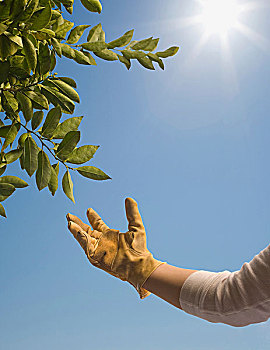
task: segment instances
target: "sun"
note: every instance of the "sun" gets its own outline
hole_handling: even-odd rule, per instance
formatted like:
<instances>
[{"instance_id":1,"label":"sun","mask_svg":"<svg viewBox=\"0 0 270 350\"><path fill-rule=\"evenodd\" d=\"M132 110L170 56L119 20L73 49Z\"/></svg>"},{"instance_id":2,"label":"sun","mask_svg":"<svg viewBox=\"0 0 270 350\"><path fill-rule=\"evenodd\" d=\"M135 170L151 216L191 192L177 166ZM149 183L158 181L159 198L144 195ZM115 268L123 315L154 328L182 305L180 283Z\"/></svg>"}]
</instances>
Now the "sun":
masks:
<instances>
[{"instance_id":1,"label":"sun","mask_svg":"<svg viewBox=\"0 0 270 350\"><path fill-rule=\"evenodd\" d=\"M216 34L223 35L228 33L228 31L237 26L241 9L240 5L238 4L237 0L201 0L200 3L202 7L202 12L200 16L200 20L201 24L205 27L205 30L208 35Z\"/></svg>"},{"instance_id":2,"label":"sun","mask_svg":"<svg viewBox=\"0 0 270 350\"><path fill-rule=\"evenodd\" d=\"M200 53L203 48L209 43L216 45L217 41L210 41L211 37L216 36L220 42L220 45L223 58L229 64L233 65L230 44L230 40L235 33L240 33L261 49L269 52L270 48L270 41L252 29L249 25L245 24L247 21L247 14L252 13L257 9L270 6L259 1L249 0L194 0L197 5L197 13L191 16L182 18L176 25L182 27L197 26L200 32L200 36L198 41L191 53L189 61L193 61Z\"/></svg>"}]
</instances>

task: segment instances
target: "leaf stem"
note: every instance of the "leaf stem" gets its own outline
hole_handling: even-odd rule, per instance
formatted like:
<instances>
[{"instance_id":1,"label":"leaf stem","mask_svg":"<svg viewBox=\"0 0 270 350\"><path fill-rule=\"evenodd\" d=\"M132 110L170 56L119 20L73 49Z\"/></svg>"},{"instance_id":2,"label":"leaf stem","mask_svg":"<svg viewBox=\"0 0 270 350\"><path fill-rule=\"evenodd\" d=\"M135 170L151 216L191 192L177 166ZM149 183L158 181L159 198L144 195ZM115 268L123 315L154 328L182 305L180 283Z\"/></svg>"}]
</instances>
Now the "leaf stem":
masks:
<instances>
[{"instance_id":1,"label":"leaf stem","mask_svg":"<svg viewBox=\"0 0 270 350\"><path fill-rule=\"evenodd\" d=\"M16 92L27 89L28 88L34 86L43 82L44 82L44 79L43 79L39 81L26 86L21 87L21 88L16 89L12 87L10 88L0 88L0 90L5 91L9 91Z\"/></svg>"},{"instance_id":2,"label":"leaf stem","mask_svg":"<svg viewBox=\"0 0 270 350\"><path fill-rule=\"evenodd\" d=\"M68 166L64 161L57 157L43 140L49 141L50 142L54 144L53 141L50 140L39 135L34 131L29 129L27 126L22 123L17 119L11 115L10 116L14 121L18 123L29 133L31 133L35 135L39 140L41 142L42 148L42 150L44 146L54 158L61 163L68 169L75 171L77 169Z\"/></svg>"}]
</instances>

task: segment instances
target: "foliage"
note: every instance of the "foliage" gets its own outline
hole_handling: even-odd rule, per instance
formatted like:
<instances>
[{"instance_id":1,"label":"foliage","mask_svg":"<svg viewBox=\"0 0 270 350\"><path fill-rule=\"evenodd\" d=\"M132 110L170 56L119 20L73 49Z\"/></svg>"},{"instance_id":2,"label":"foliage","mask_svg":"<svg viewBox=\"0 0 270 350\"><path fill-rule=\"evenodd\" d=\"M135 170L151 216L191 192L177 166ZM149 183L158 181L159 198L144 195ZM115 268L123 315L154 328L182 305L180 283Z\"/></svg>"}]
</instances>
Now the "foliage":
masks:
<instances>
[{"instance_id":1,"label":"foliage","mask_svg":"<svg viewBox=\"0 0 270 350\"><path fill-rule=\"evenodd\" d=\"M71 15L73 11L73 0L0 0L0 113L0 143L1 147L0 160L0 202L10 197L16 189L28 186L26 182L17 177L3 175L10 164L16 161L20 162L21 169L26 171L31 178L35 173L37 188L41 190L47 187L53 196L58 188L59 164L64 165L65 171L62 181L62 189L69 199L74 200L71 171L94 180L102 180L111 179L103 171L93 166L85 165L75 168L71 165L82 165L92 159L99 146L92 145L78 146L81 134L78 130L83 117L72 116L61 121L63 114L74 114L75 104L81 102L76 89L76 83L71 77L59 77L54 71L57 59L65 57L83 65L96 65L96 57L108 61L119 61L129 70L132 60L136 60L147 69L154 70L154 61L164 70L163 58L175 55L179 47L172 47L164 51L153 52L157 47L159 40L152 37L138 41L132 41L133 30L128 31L120 37L107 43L101 23L89 29L86 42L78 44L84 32L90 25L79 25L74 28L74 23L62 17L64 8ZM81 4L89 11L100 13L103 8L99 0L81 0ZM0 203L0 215L6 216L4 206Z\"/></svg>"}]
</instances>

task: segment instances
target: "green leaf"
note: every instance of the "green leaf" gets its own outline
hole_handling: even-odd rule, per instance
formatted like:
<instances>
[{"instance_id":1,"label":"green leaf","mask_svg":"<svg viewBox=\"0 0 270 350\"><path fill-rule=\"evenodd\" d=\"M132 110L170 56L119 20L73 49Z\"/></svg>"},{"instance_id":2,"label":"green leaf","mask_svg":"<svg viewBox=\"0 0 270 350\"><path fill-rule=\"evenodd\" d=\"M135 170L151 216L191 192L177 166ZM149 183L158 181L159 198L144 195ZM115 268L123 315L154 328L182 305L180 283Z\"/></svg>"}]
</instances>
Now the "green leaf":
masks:
<instances>
[{"instance_id":1,"label":"green leaf","mask_svg":"<svg viewBox=\"0 0 270 350\"><path fill-rule=\"evenodd\" d=\"M134 50L145 50L149 44L151 44L153 39L151 36L150 38L144 39L136 42L132 45L129 46Z\"/></svg>"},{"instance_id":2,"label":"green leaf","mask_svg":"<svg viewBox=\"0 0 270 350\"><path fill-rule=\"evenodd\" d=\"M50 39L55 37L55 32L49 29L45 28L42 29L35 34L38 40L45 40Z\"/></svg>"},{"instance_id":3,"label":"green leaf","mask_svg":"<svg viewBox=\"0 0 270 350\"><path fill-rule=\"evenodd\" d=\"M60 43L62 54L66 57L70 59L74 59L75 57L75 52L74 52L75 50L69 46L70 45Z\"/></svg>"},{"instance_id":4,"label":"green leaf","mask_svg":"<svg viewBox=\"0 0 270 350\"><path fill-rule=\"evenodd\" d=\"M31 18L33 14L36 10L38 6L39 2L39 0L29 0L26 8L23 12L21 18L20 16L20 21L25 23Z\"/></svg>"},{"instance_id":5,"label":"green leaf","mask_svg":"<svg viewBox=\"0 0 270 350\"><path fill-rule=\"evenodd\" d=\"M24 149L23 151L24 146L25 141L28 136L28 133L25 133L21 135L18 140L18 144L19 150L20 148L21 150L22 148L23 152L19 159L21 168L22 170L26 169L24 167Z\"/></svg>"},{"instance_id":6,"label":"green leaf","mask_svg":"<svg viewBox=\"0 0 270 350\"><path fill-rule=\"evenodd\" d=\"M0 176L3 175L6 170L6 165L5 165L1 167L0 168Z\"/></svg>"},{"instance_id":7,"label":"green leaf","mask_svg":"<svg viewBox=\"0 0 270 350\"><path fill-rule=\"evenodd\" d=\"M156 54L158 57L165 58L175 55L178 52L179 48L179 47L174 46L172 47L171 47L164 51L160 52L156 52Z\"/></svg>"},{"instance_id":8,"label":"green leaf","mask_svg":"<svg viewBox=\"0 0 270 350\"><path fill-rule=\"evenodd\" d=\"M81 0L82 5L83 5L88 11L101 13L102 9L102 6L99 0Z\"/></svg>"},{"instance_id":9,"label":"green leaf","mask_svg":"<svg viewBox=\"0 0 270 350\"><path fill-rule=\"evenodd\" d=\"M0 169L4 169L2 168L6 167L7 163L6 158L5 160L5 155L6 154L2 153L0 155Z\"/></svg>"},{"instance_id":10,"label":"green leaf","mask_svg":"<svg viewBox=\"0 0 270 350\"><path fill-rule=\"evenodd\" d=\"M41 41L39 44L39 52L38 57L40 70L40 74L43 75L50 71L51 62L50 51L48 45L49 44L43 44Z\"/></svg>"},{"instance_id":11,"label":"green leaf","mask_svg":"<svg viewBox=\"0 0 270 350\"><path fill-rule=\"evenodd\" d=\"M10 20L16 20L21 13L23 12L26 2L21 0L13 0L11 8L10 15L9 13Z\"/></svg>"},{"instance_id":12,"label":"green leaf","mask_svg":"<svg viewBox=\"0 0 270 350\"><path fill-rule=\"evenodd\" d=\"M9 91L3 91L3 94L8 104L8 109L11 109L11 111L16 112L18 109L18 103L16 99L13 94Z\"/></svg>"},{"instance_id":13,"label":"green leaf","mask_svg":"<svg viewBox=\"0 0 270 350\"><path fill-rule=\"evenodd\" d=\"M57 163L52 165L52 166L54 169L57 176L59 175L59 162Z\"/></svg>"},{"instance_id":14,"label":"green leaf","mask_svg":"<svg viewBox=\"0 0 270 350\"><path fill-rule=\"evenodd\" d=\"M54 52L55 51L51 51L50 62L50 67L49 71L51 72L53 71L55 67L57 62L56 61L56 56Z\"/></svg>"},{"instance_id":15,"label":"green leaf","mask_svg":"<svg viewBox=\"0 0 270 350\"><path fill-rule=\"evenodd\" d=\"M38 153L38 167L36 173L36 183L39 190L40 191L46 187L47 187L51 177L51 167L49 159L46 153L42 150Z\"/></svg>"},{"instance_id":16,"label":"green leaf","mask_svg":"<svg viewBox=\"0 0 270 350\"><path fill-rule=\"evenodd\" d=\"M69 44L73 44L77 43L83 34L85 30L86 29L91 25L79 25L72 29L68 37L67 43Z\"/></svg>"},{"instance_id":17,"label":"green leaf","mask_svg":"<svg viewBox=\"0 0 270 350\"><path fill-rule=\"evenodd\" d=\"M144 39L140 41L133 41L129 46L129 48L133 48L131 49L136 50L153 51L157 46L159 41L159 38L153 39L151 36L150 38Z\"/></svg>"},{"instance_id":18,"label":"green leaf","mask_svg":"<svg viewBox=\"0 0 270 350\"><path fill-rule=\"evenodd\" d=\"M99 22L99 24L95 26L90 30L88 35L87 37L87 41L89 42L93 42L100 41L105 42L105 33L102 28L102 26Z\"/></svg>"},{"instance_id":19,"label":"green leaf","mask_svg":"<svg viewBox=\"0 0 270 350\"><path fill-rule=\"evenodd\" d=\"M25 133L21 134L18 140L18 145L23 148L25 141L29 134L28 133Z\"/></svg>"},{"instance_id":20,"label":"green leaf","mask_svg":"<svg viewBox=\"0 0 270 350\"><path fill-rule=\"evenodd\" d=\"M59 77L55 80L59 79L65 82L71 86L75 88L77 87L77 85L75 81L71 78L67 77Z\"/></svg>"},{"instance_id":21,"label":"green leaf","mask_svg":"<svg viewBox=\"0 0 270 350\"><path fill-rule=\"evenodd\" d=\"M30 121L32 119L33 115L33 109L31 100L25 95L23 94L19 91L20 92L17 92L16 96L20 104L21 109L26 122Z\"/></svg>"},{"instance_id":22,"label":"green leaf","mask_svg":"<svg viewBox=\"0 0 270 350\"><path fill-rule=\"evenodd\" d=\"M34 73L37 63L37 57L36 50L33 44L28 37L23 36L22 38L24 51L25 53L25 57L28 65Z\"/></svg>"},{"instance_id":23,"label":"green leaf","mask_svg":"<svg viewBox=\"0 0 270 350\"><path fill-rule=\"evenodd\" d=\"M0 137L1 137L5 138L7 134L8 130L9 131L11 127L11 125L5 126L6 125L0 127Z\"/></svg>"},{"instance_id":24,"label":"green leaf","mask_svg":"<svg viewBox=\"0 0 270 350\"><path fill-rule=\"evenodd\" d=\"M137 51L127 50L123 50L121 51L124 57L128 59L136 59L145 57L147 55L142 51Z\"/></svg>"},{"instance_id":25,"label":"green leaf","mask_svg":"<svg viewBox=\"0 0 270 350\"><path fill-rule=\"evenodd\" d=\"M10 66L10 65L9 61L7 61L1 62L0 60L0 84L4 82L6 82L6 81L8 77Z\"/></svg>"},{"instance_id":26,"label":"green leaf","mask_svg":"<svg viewBox=\"0 0 270 350\"><path fill-rule=\"evenodd\" d=\"M39 105L41 109L45 109L48 110L49 108L48 102L46 98L41 94L37 92L31 91L24 91L24 94L28 97L38 105Z\"/></svg>"},{"instance_id":27,"label":"green leaf","mask_svg":"<svg viewBox=\"0 0 270 350\"><path fill-rule=\"evenodd\" d=\"M130 60L124 57L125 56L117 55L120 62L123 62L121 63L125 64L126 68L129 70L131 66L131 64Z\"/></svg>"},{"instance_id":28,"label":"green leaf","mask_svg":"<svg viewBox=\"0 0 270 350\"><path fill-rule=\"evenodd\" d=\"M106 49L108 44L104 43L106 42L99 41L97 42L91 42L83 43L81 46L85 49L91 51L98 51Z\"/></svg>"},{"instance_id":29,"label":"green leaf","mask_svg":"<svg viewBox=\"0 0 270 350\"><path fill-rule=\"evenodd\" d=\"M83 166L76 169L82 176L95 180L104 180L111 179L110 177L101 170L95 167L91 166Z\"/></svg>"},{"instance_id":30,"label":"green leaf","mask_svg":"<svg viewBox=\"0 0 270 350\"><path fill-rule=\"evenodd\" d=\"M13 185L5 183L0 183L0 195L3 196L7 197L11 195L15 191L15 187Z\"/></svg>"},{"instance_id":31,"label":"green leaf","mask_svg":"<svg viewBox=\"0 0 270 350\"><path fill-rule=\"evenodd\" d=\"M57 127L53 135L53 138L56 139L63 139L68 132L77 130L83 118L82 116L80 117L73 117L66 120L57 126Z\"/></svg>"},{"instance_id":32,"label":"green leaf","mask_svg":"<svg viewBox=\"0 0 270 350\"><path fill-rule=\"evenodd\" d=\"M147 56L153 61L158 63L160 67L160 68L164 70L164 64L162 60L155 54L151 53L147 54Z\"/></svg>"},{"instance_id":33,"label":"green leaf","mask_svg":"<svg viewBox=\"0 0 270 350\"><path fill-rule=\"evenodd\" d=\"M31 19L32 24L30 28L32 30L38 31L39 30L46 27L50 21L52 13L51 6L52 5L48 2L47 4L44 4L45 6L46 7L34 13Z\"/></svg>"},{"instance_id":34,"label":"green leaf","mask_svg":"<svg viewBox=\"0 0 270 350\"><path fill-rule=\"evenodd\" d=\"M19 159L21 168L23 171L25 169L24 164L24 155L23 153Z\"/></svg>"},{"instance_id":35,"label":"green leaf","mask_svg":"<svg viewBox=\"0 0 270 350\"><path fill-rule=\"evenodd\" d=\"M56 86L59 90L69 98L74 101L78 103L80 103L80 101L79 94L68 84L61 80L50 80L50 82Z\"/></svg>"},{"instance_id":36,"label":"green leaf","mask_svg":"<svg viewBox=\"0 0 270 350\"><path fill-rule=\"evenodd\" d=\"M16 124L9 125L5 125L0 127L0 137L7 138L8 138L9 133L11 130L12 126L15 126L18 132L20 127L20 126L17 122Z\"/></svg>"},{"instance_id":37,"label":"green leaf","mask_svg":"<svg viewBox=\"0 0 270 350\"><path fill-rule=\"evenodd\" d=\"M39 150L35 142L32 138L31 136L28 136L25 141L24 146L24 151L23 155L24 161L24 167L30 177L33 175L36 170L38 166L38 156Z\"/></svg>"},{"instance_id":38,"label":"green leaf","mask_svg":"<svg viewBox=\"0 0 270 350\"><path fill-rule=\"evenodd\" d=\"M0 35L4 33L8 28L8 26L2 23L0 23Z\"/></svg>"},{"instance_id":39,"label":"green leaf","mask_svg":"<svg viewBox=\"0 0 270 350\"><path fill-rule=\"evenodd\" d=\"M51 42L58 56L61 58L62 54L62 52L61 45L57 39L53 38L52 37Z\"/></svg>"},{"instance_id":40,"label":"green leaf","mask_svg":"<svg viewBox=\"0 0 270 350\"><path fill-rule=\"evenodd\" d=\"M55 32L56 36L60 38L61 39L65 39L65 37L67 33L74 25L74 23L64 19L64 23L58 26L57 30Z\"/></svg>"},{"instance_id":41,"label":"green leaf","mask_svg":"<svg viewBox=\"0 0 270 350\"><path fill-rule=\"evenodd\" d=\"M151 70L155 70L155 69L151 60L147 57L141 57L143 58L138 58L138 62L144 67Z\"/></svg>"},{"instance_id":42,"label":"green leaf","mask_svg":"<svg viewBox=\"0 0 270 350\"><path fill-rule=\"evenodd\" d=\"M88 57L89 61L91 65L96 65L96 62L92 55L91 56L90 52L87 51L83 51L83 54Z\"/></svg>"},{"instance_id":43,"label":"green leaf","mask_svg":"<svg viewBox=\"0 0 270 350\"><path fill-rule=\"evenodd\" d=\"M133 36L134 30L129 30L131 31L127 31L124 35L117 39L108 43L108 49L112 49L116 47L122 47L128 44L131 40Z\"/></svg>"},{"instance_id":44,"label":"green leaf","mask_svg":"<svg viewBox=\"0 0 270 350\"><path fill-rule=\"evenodd\" d=\"M5 210L2 204L0 202L0 214L1 216L6 218L7 217L6 214Z\"/></svg>"},{"instance_id":45,"label":"green leaf","mask_svg":"<svg viewBox=\"0 0 270 350\"><path fill-rule=\"evenodd\" d=\"M41 135L47 137L47 138L51 138L52 137L54 132L58 125L61 117L62 115L61 109L58 105L57 107L51 109L48 113L41 131Z\"/></svg>"},{"instance_id":46,"label":"green leaf","mask_svg":"<svg viewBox=\"0 0 270 350\"><path fill-rule=\"evenodd\" d=\"M29 186L26 182L18 177L14 176L2 176L4 177L0 177L0 183L7 183L12 185L16 188L24 188L28 186Z\"/></svg>"},{"instance_id":47,"label":"green leaf","mask_svg":"<svg viewBox=\"0 0 270 350\"><path fill-rule=\"evenodd\" d=\"M5 141L2 147L2 152L14 141L16 137L18 132L18 127L17 129L16 125L10 125L12 126L8 126L6 130L6 136L3 137L5 137ZM1 135L1 131L4 129L2 128L6 128L6 127L2 127L1 129L0 127L0 137Z\"/></svg>"},{"instance_id":48,"label":"green leaf","mask_svg":"<svg viewBox=\"0 0 270 350\"><path fill-rule=\"evenodd\" d=\"M48 186L49 189L52 194L52 196L54 196L58 188L58 181L59 167L59 163L52 165L51 170L51 175L50 180Z\"/></svg>"},{"instance_id":49,"label":"green leaf","mask_svg":"<svg viewBox=\"0 0 270 350\"><path fill-rule=\"evenodd\" d=\"M73 6L69 6L69 7L65 5L64 6L69 14L72 14L73 12Z\"/></svg>"},{"instance_id":50,"label":"green leaf","mask_svg":"<svg viewBox=\"0 0 270 350\"><path fill-rule=\"evenodd\" d=\"M9 58L10 66L10 73L12 73L12 68L18 68L22 69L26 72L30 74L31 72L31 68L29 68L27 61L25 57L26 56L20 55L19 54L14 56L13 56Z\"/></svg>"},{"instance_id":51,"label":"green leaf","mask_svg":"<svg viewBox=\"0 0 270 350\"><path fill-rule=\"evenodd\" d=\"M3 33L8 37L8 39L16 44L22 48L23 46L22 39L21 37L16 35L12 35L11 33L7 32Z\"/></svg>"},{"instance_id":52,"label":"green leaf","mask_svg":"<svg viewBox=\"0 0 270 350\"><path fill-rule=\"evenodd\" d=\"M82 51L74 50L75 55L74 60L76 62L80 64L88 65L92 65L93 64L92 62L94 61L90 61L89 57L84 53Z\"/></svg>"},{"instance_id":53,"label":"green leaf","mask_svg":"<svg viewBox=\"0 0 270 350\"><path fill-rule=\"evenodd\" d=\"M34 130L38 128L38 127L41 123L43 119L44 115L43 111L36 111L35 113L34 111L33 117L31 121L32 130Z\"/></svg>"},{"instance_id":54,"label":"green leaf","mask_svg":"<svg viewBox=\"0 0 270 350\"><path fill-rule=\"evenodd\" d=\"M9 72L11 76L14 76L20 80L23 79L29 78L30 76L28 72L29 69L27 65L27 69L26 69L19 67L11 66L10 68L10 72Z\"/></svg>"},{"instance_id":55,"label":"green leaf","mask_svg":"<svg viewBox=\"0 0 270 350\"><path fill-rule=\"evenodd\" d=\"M0 202L2 202L6 200L6 199L10 197L8 196L0 195Z\"/></svg>"},{"instance_id":56,"label":"green leaf","mask_svg":"<svg viewBox=\"0 0 270 350\"><path fill-rule=\"evenodd\" d=\"M3 34L1 35L0 36L0 58L1 60L5 60L10 56L14 55L17 51L19 47L18 45L11 41Z\"/></svg>"},{"instance_id":57,"label":"green leaf","mask_svg":"<svg viewBox=\"0 0 270 350\"><path fill-rule=\"evenodd\" d=\"M67 133L62 141L59 145L57 149L56 156L62 160L66 160L69 156L72 151L73 151L80 139L80 131L71 131Z\"/></svg>"},{"instance_id":58,"label":"green leaf","mask_svg":"<svg viewBox=\"0 0 270 350\"><path fill-rule=\"evenodd\" d=\"M5 159L6 157L7 164L9 164L15 161L22 155L23 151L22 149L16 149L14 150L13 150L5 154Z\"/></svg>"},{"instance_id":59,"label":"green leaf","mask_svg":"<svg viewBox=\"0 0 270 350\"><path fill-rule=\"evenodd\" d=\"M158 45L159 41L159 38L155 38L157 39L152 39L152 40L144 49L144 51L151 51L155 50Z\"/></svg>"},{"instance_id":60,"label":"green leaf","mask_svg":"<svg viewBox=\"0 0 270 350\"><path fill-rule=\"evenodd\" d=\"M66 161L73 164L81 164L85 163L91 159L92 159L99 146L86 145L78 148L75 148L69 156Z\"/></svg>"},{"instance_id":61,"label":"green leaf","mask_svg":"<svg viewBox=\"0 0 270 350\"><path fill-rule=\"evenodd\" d=\"M118 60L118 57L116 53L107 49L105 49L101 51L97 51L93 53L98 57L108 61L113 61Z\"/></svg>"},{"instance_id":62,"label":"green leaf","mask_svg":"<svg viewBox=\"0 0 270 350\"><path fill-rule=\"evenodd\" d=\"M69 199L75 203L73 192L73 183L69 172L67 170L63 177L62 182L62 187L64 192Z\"/></svg>"},{"instance_id":63,"label":"green leaf","mask_svg":"<svg viewBox=\"0 0 270 350\"><path fill-rule=\"evenodd\" d=\"M46 80L42 85L40 84L42 88L42 92L54 106L55 106L59 105L64 113L71 114L74 112L75 106L72 100L60 92L55 88L51 88L51 87L47 85Z\"/></svg>"}]
</instances>

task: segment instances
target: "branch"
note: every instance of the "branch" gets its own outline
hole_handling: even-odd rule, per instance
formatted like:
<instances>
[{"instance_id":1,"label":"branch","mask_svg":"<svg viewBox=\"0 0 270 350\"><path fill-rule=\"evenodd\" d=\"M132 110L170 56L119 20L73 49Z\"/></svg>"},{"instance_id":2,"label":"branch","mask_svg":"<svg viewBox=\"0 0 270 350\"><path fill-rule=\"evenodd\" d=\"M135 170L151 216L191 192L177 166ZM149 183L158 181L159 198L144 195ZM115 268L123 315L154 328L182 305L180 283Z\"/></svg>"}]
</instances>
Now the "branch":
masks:
<instances>
[{"instance_id":1,"label":"branch","mask_svg":"<svg viewBox=\"0 0 270 350\"><path fill-rule=\"evenodd\" d=\"M50 142L54 144L53 141L50 140L39 135L34 131L29 129L26 125L23 124L17 119L11 115L10 115L13 120L21 125L28 133L32 133L33 134L38 138L42 145L42 148L45 147L55 159L57 161L58 161L63 164L66 168L74 171L75 169L66 165L64 161L58 158L47 145L43 140L49 141Z\"/></svg>"}]
</instances>

